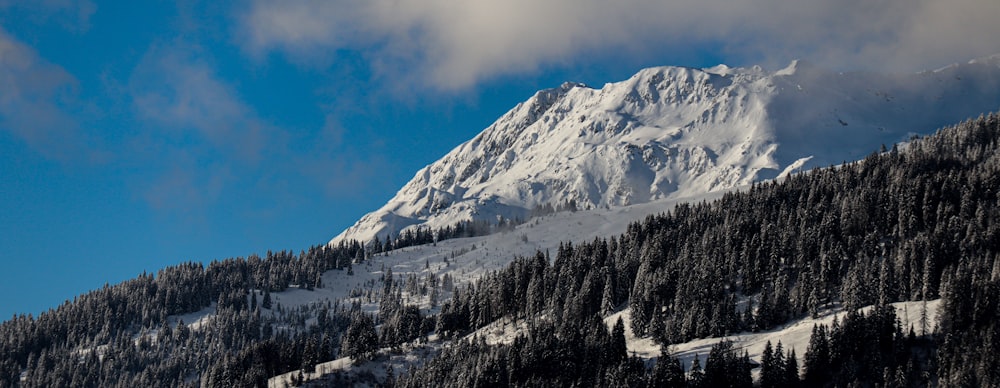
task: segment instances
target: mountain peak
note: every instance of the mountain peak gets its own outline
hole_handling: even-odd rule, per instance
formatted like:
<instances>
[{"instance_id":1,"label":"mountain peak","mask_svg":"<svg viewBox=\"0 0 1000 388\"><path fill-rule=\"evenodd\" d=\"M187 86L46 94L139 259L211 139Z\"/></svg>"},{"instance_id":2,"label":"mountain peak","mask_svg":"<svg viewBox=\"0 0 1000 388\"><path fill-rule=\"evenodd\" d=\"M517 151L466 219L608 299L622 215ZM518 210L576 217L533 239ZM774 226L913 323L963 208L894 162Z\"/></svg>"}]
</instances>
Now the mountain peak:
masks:
<instances>
[{"instance_id":1,"label":"mountain peak","mask_svg":"<svg viewBox=\"0 0 1000 388\"><path fill-rule=\"evenodd\" d=\"M928 72L906 75L832 72L798 59L785 68L769 74L759 67L733 68L723 65L705 69L678 67L654 67L641 70L626 80L595 89L569 81L556 88L542 90L506 113L484 131L418 172L389 202L334 238L331 243L351 239L366 241L416 227L443 228L461 221L527 218L535 207L575 202L580 207L616 207L731 188L809 168L859 159L881 147L993 109L1000 104L1000 66L959 65L954 75ZM948 106L941 105L947 96Z\"/></svg>"},{"instance_id":2,"label":"mountain peak","mask_svg":"<svg viewBox=\"0 0 1000 388\"><path fill-rule=\"evenodd\" d=\"M578 87L582 87L586 88L588 86L585 84L576 82L566 81L560 85L559 89L563 91L568 91L574 88Z\"/></svg>"},{"instance_id":3,"label":"mountain peak","mask_svg":"<svg viewBox=\"0 0 1000 388\"><path fill-rule=\"evenodd\" d=\"M795 59L790 62L788 66L775 72L775 76L784 76L793 75L797 73L801 73L802 71L817 70L821 70L817 68L811 63L805 60Z\"/></svg>"}]
</instances>

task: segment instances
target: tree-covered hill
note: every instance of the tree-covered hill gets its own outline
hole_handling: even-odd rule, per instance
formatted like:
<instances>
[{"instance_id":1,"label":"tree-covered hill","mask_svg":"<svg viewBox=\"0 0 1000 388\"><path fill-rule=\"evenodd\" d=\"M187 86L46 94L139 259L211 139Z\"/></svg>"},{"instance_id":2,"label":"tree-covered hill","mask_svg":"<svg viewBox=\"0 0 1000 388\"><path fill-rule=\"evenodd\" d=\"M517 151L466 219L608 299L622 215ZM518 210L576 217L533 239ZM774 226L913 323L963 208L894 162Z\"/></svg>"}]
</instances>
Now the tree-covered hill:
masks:
<instances>
[{"instance_id":1,"label":"tree-covered hill","mask_svg":"<svg viewBox=\"0 0 1000 388\"><path fill-rule=\"evenodd\" d=\"M268 378L343 356L380 361L381 351L434 334L450 344L421 366L395 372L396 379L368 381L405 386L671 386L747 386L751 368L759 364L769 377L757 383L827 385L1000 386L1000 264L1000 116L994 113L872 155L860 161L802 173L727 194L711 202L684 204L632 224L624 234L562 244L555 252L521 258L467 286L453 288L450 277L394 278L391 266L377 279L340 300L288 308L272 303L270 295L290 287L322 288L324 271L358 271L374 252L357 243L315 247L297 254L285 251L202 264L186 263L92 292L36 317L19 316L0 324L0 386L264 386ZM832 327L817 327L810 349L796 349L807 361L796 365L789 351L774 351L767 360L752 360L731 344L719 343L702 366L682 365L667 352L670 344L746 331L761 331L830 308L853 309L875 304L868 314L852 313ZM666 350L656 362L644 363L624 351L624 324L608 329L601 318L620 308L630 308L633 334L654 337ZM900 326L888 302L943 299L937 330L925 333ZM507 345L464 340L465 335L500 319L525 321L528 328ZM434 310L410 305L404 295L450 295ZM196 326L176 321L176 316L214 305L214 314ZM362 307L362 298L378 308Z\"/></svg>"}]
</instances>

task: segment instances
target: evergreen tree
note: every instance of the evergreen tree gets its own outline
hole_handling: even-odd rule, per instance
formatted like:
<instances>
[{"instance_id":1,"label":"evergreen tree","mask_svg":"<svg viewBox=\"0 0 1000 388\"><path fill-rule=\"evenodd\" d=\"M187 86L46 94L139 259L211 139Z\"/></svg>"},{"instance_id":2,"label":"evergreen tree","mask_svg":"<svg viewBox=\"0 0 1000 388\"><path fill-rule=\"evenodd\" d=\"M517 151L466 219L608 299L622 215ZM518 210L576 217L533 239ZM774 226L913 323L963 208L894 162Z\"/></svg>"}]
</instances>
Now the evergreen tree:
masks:
<instances>
[{"instance_id":1,"label":"evergreen tree","mask_svg":"<svg viewBox=\"0 0 1000 388\"><path fill-rule=\"evenodd\" d=\"M800 382L799 370L795 350L791 349L785 358L785 364L783 370L784 374L781 386L786 387L795 387L799 386Z\"/></svg>"},{"instance_id":2,"label":"evergreen tree","mask_svg":"<svg viewBox=\"0 0 1000 388\"><path fill-rule=\"evenodd\" d=\"M600 310L600 314L608 314L614 311L615 307L614 298L614 291L612 285L611 277L612 276L608 275L605 281L602 296Z\"/></svg>"},{"instance_id":3,"label":"evergreen tree","mask_svg":"<svg viewBox=\"0 0 1000 388\"><path fill-rule=\"evenodd\" d=\"M705 365L704 374L704 385L710 387L748 387L752 386L752 381L750 370L749 359L747 355L740 356L734 347L732 342L727 340L722 340L716 344L711 349Z\"/></svg>"},{"instance_id":4,"label":"evergreen tree","mask_svg":"<svg viewBox=\"0 0 1000 388\"><path fill-rule=\"evenodd\" d=\"M775 380L779 385L783 383L783 379L785 375L784 367L785 367L784 349L780 340L776 344L774 351L773 368Z\"/></svg>"},{"instance_id":5,"label":"evergreen tree","mask_svg":"<svg viewBox=\"0 0 1000 388\"><path fill-rule=\"evenodd\" d=\"M760 386L763 388L771 388L779 386L780 376L780 371L778 370L777 361L774 355L774 351L770 341L767 342L761 356L761 375Z\"/></svg>"},{"instance_id":6,"label":"evergreen tree","mask_svg":"<svg viewBox=\"0 0 1000 388\"><path fill-rule=\"evenodd\" d=\"M262 301L261 306L266 309L271 309L272 305L272 298L269 290L265 288L264 292L264 296Z\"/></svg>"},{"instance_id":7,"label":"evergreen tree","mask_svg":"<svg viewBox=\"0 0 1000 388\"><path fill-rule=\"evenodd\" d=\"M661 351L661 353L649 377L648 386L653 387L681 388L687 386L686 377L682 366L679 359Z\"/></svg>"},{"instance_id":8,"label":"evergreen tree","mask_svg":"<svg viewBox=\"0 0 1000 388\"><path fill-rule=\"evenodd\" d=\"M697 388L708 387L706 382L705 373L701 365L700 356L697 353L693 358L688 378L688 385L693 388Z\"/></svg>"},{"instance_id":9,"label":"evergreen tree","mask_svg":"<svg viewBox=\"0 0 1000 388\"><path fill-rule=\"evenodd\" d=\"M611 336L611 340L610 359L614 362L620 362L627 359L627 351L624 324L620 316L614 325Z\"/></svg>"},{"instance_id":10,"label":"evergreen tree","mask_svg":"<svg viewBox=\"0 0 1000 388\"><path fill-rule=\"evenodd\" d=\"M805 369L804 384L807 386L818 386L829 380L831 376L829 374L832 367L831 360L831 350L829 341L827 334L826 326L817 324L813 327L808 346L806 352L804 362Z\"/></svg>"},{"instance_id":11,"label":"evergreen tree","mask_svg":"<svg viewBox=\"0 0 1000 388\"><path fill-rule=\"evenodd\" d=\"M374 323L370 316L360 312L355 314L345 334L341 348L341 352L346 356L351 357L356 364L370 359L374 354L378 347L379 342Z\"/></svg>"}]
</instances>

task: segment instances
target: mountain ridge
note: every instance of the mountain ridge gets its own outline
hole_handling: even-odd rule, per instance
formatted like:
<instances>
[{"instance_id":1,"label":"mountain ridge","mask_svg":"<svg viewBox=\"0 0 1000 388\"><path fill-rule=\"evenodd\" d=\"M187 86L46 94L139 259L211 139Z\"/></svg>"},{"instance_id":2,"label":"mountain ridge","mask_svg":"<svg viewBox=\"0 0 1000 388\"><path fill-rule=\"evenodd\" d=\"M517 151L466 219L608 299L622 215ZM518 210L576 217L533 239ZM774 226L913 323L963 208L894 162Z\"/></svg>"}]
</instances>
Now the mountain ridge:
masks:
<instances>
[{"instance_id":1,"label":"mountain ridge","mask_svg":"<svg viewBox=\"0 0 1000 388\"><path fill-rule=\"evenodd\" d=\"M666 66L643 69L624 81L609 83L599 89L572 82L539 91L510 110L483 131L418 172L390 201L332 239L330 244L348 240L368 241L415 227L443 228L461 221L527 218L534 207L572 202L582 207L614 207L735 187L760 180L781 177L793 171L859 159L883 146L1000 107L1000 56L991 56L916 74L838 73L805 61L794 61L784 68L769 73L760 67L734 68L723 65L702 69Z\"/></svg>"}]
</instances>

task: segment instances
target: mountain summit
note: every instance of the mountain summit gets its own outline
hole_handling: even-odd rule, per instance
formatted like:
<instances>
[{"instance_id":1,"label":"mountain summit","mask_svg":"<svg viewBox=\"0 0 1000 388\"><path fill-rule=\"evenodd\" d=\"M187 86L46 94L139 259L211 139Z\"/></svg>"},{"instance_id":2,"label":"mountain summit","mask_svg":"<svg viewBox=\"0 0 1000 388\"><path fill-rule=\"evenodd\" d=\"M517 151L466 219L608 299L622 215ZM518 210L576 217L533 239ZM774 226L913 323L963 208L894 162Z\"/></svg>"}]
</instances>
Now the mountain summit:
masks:
<instances>
[{"instance_id":1,"label":"mountain summit","mask_svg":"<svg viewBox=\"0 0 1000 388\"><path fill-rule=\"evenodd\" d=\"M1000 108L1000 57L993 56L915 74L839 73L800 60L772 73L758 67L734 68L722 65L704 69L661 67L644 69L625 81L610 83L598 89L567 82L557 88L542 90L510 110L485 130L420 171L389 202L331 240L331 244L347 240L368 241L418 226L441 228L462 221L526 218L534 207L574 202L579 207L613 207L647 202L655 199L689 196L783 176L794 171L855 160L917 134L927 134L942 126Z\"/></svg>"}]
</instances>

